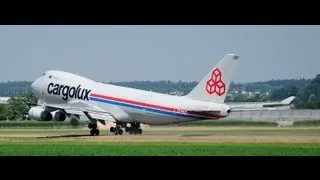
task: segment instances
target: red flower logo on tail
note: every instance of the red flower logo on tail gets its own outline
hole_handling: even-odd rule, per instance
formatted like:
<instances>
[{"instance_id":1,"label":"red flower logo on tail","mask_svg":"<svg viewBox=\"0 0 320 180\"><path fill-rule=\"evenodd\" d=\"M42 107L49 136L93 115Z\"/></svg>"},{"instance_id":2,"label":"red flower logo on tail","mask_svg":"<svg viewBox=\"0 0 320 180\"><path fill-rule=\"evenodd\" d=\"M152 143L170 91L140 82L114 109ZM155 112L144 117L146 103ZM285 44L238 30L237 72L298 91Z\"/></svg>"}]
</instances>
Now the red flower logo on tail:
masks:
<instances>
[{"instance_id":1,"label":"red flower logo on tail","mask_svg":"<svg viewBox=\"0 0 320 180\"><path fill-rule=\"evenodd\" d=\"M221 71L217 68L212 71L212 73L211 78L207 81L206 86L206 90L211 96L214 92L215 93L219 96L224 95L226 91L226 87L224 82L222 80L222 75Z\"/></svg>"}]
</instances>

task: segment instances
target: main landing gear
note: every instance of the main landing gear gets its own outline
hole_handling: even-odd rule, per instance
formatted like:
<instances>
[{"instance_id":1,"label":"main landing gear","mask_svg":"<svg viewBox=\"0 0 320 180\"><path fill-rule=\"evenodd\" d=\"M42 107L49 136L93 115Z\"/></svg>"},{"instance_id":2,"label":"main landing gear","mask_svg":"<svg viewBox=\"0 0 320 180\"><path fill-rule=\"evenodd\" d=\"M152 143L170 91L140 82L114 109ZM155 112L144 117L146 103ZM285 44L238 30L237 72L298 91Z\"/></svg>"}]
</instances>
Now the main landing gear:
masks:
<instances>
[{"instance_id":1,"label":"main landing gear","mask_svg":"<svg viewBox=\"0 0 320 180\"><path fill-rule=\"evenodd\" d=\"M97 127L97 124L95 123L89 123L88 126L89 129L91 129L90 132L91 136L98 136L100 131L99 130Z\"/></svg>"},{"instance_id":2,"label":"main landing gear","mask_svg":"<svg viewBox=\"0 0 320 180\"><path fill-rule=\"evenodd\" d=\"M130 134L142 134L142 129L140 127L140 123L131 123L131 126L130 127L126 127L125 130L127 132Z\"/></svg>"},{"instance_id":3,"label":"main landing gear","mask_svg":"<svg viewBox=\"0 0 320 180\"><path fill-rule=\"evenodd\" d=\"M116 135L122 135L123 133L123 127L125 130L126 133L127 131L130 135L133 134L142 134L142 129L140 127L140 123L131 123L129 128L126 123L116 122L116 126L110 128L110 132L115 134Z\"/></svg>"}]
</instances>

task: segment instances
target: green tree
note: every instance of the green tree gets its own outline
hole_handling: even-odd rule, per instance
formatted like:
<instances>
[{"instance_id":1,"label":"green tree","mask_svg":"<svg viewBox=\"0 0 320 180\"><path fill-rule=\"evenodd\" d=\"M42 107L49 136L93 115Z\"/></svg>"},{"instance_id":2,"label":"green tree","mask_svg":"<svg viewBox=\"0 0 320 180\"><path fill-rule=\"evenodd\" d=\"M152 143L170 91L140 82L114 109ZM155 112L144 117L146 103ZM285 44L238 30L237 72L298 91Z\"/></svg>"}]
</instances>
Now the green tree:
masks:
<instances>
[{"instance_id":1,"label":"green tree","mask_svg":"<svg viewBox=\"0 0 320 180\"><path fill-rule=\"evenodd\" d=\"M0 104L0 121L8 119L7 118L7 114L8 116L7 109L7 105L5 104Z\"/></svg>"},{"instance_id":2,"label":"green tree","mask_svg":"<svg viewBox=\"0 0 320 180\"><path fill-rule=\"evenodd\" d=\"M270 101L277 101L282 100L290 96L296 96L297 92L298 94L299 88L295 86L285 86L285 87L272 90L271 93L270 97Z\"/></svg>"},{"instance_id":3,"label":"green tree","mask_svg":"<svg viewBox=\"0 0 320 180\"><path fill-rule=\"evenodd\" d=\"M296 101L296 107L299 108L312 108L310 109L320 108L320 74L318 74L311 82L304 87L300 88L297 94Z\"/></svg>"},{"instance_id":4,"label":"green tree","mask_svg":"<svg viewBox=\"0 0 320 180\"><path fill-rule=\"evenodd\" d=\"M29 109L31 107L27 105L30 103L33 104L36 104L38 100L36 96L32 93L28 92L30 93L26 93L21 96L23 103L28 106Z\"/></svg>"},{"instance_id":5,"label":"green tree","mask_svg":"<svg viewBox=\"0 0 320 180\"><path fill-rule=\"evenodd\" d=\"M10 120L13 120L24 119L25 115L28 113L28 109L29 109L23 98L23 97L19 96L21 97L10 97L10 99L8 101L8 116Z\"/></svg>"}]
</instances>

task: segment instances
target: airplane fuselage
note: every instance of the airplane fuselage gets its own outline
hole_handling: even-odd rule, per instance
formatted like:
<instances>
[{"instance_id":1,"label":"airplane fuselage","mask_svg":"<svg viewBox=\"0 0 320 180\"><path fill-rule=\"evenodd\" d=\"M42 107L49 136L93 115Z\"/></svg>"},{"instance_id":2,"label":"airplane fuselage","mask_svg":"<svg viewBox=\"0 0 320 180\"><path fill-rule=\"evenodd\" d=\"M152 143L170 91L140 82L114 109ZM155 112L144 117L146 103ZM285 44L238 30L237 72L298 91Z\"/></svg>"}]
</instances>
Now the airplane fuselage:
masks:
<instances>
[{"instance_id":1,"label":"airplane fuselage","mask_svg":"<svg viewBox=\"0 0 320 180\"><path fill-rule=\"evenodd\" d=\"M69 101L79 100L100 108L105 111L109 111L115 108L119 108L125 112L129 117L116 119L120 122L135 122L153 125L160 125L171 124L190 121L210 119L219 119L227 116L229 108L227 105L215 103L198 101L187 98L183 96L177 96L147 91L133 88L123 87L97 82L81 76L70 73L59 71L47 71L44 75L40 77L33 83L32 88L33 92L37 95L40 101L46 104L68 104ZM213 110L220 111L220 113L198 113L187 111L188 107L208 107Z\"/></svg>"}]
</instances>

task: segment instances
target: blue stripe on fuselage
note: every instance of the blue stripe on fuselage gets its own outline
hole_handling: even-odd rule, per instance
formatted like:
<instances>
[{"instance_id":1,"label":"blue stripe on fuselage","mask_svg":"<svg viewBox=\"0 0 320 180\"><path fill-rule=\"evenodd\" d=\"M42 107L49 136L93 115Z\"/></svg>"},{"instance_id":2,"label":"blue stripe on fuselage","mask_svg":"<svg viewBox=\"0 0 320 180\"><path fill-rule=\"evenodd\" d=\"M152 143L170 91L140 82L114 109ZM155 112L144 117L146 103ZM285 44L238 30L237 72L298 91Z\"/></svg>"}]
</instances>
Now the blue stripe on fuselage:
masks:
<instances>
[{"instance_id":1,"label":"blue stripe on fuselage","mask_svg":"<svg viewBox=\"0 0 320 180\"><path fill-rule=\"evenodd\" d=\"M93 101L95 101L110 104L126 107L142 110L144 110L156 113L164 114L172 116L183 117L188 118L192 118L200 120L205 120L210 118L204 117L202 117L194 115L186 114L182 114L174 112L167 111L163 110L157 109L141 106L130 104L121 102L111 101L113 100L108 100L92 97L88 98Z\"/></svg>"}]
</instances>

